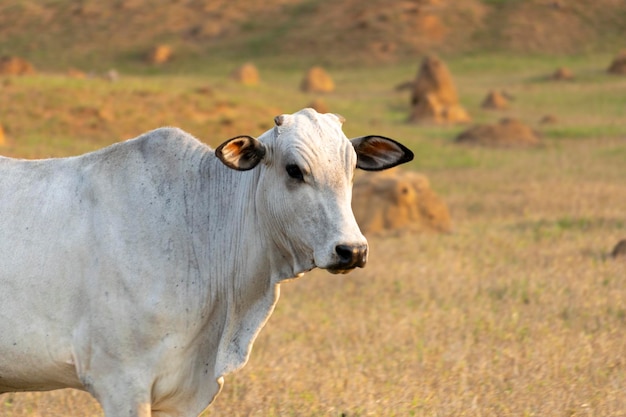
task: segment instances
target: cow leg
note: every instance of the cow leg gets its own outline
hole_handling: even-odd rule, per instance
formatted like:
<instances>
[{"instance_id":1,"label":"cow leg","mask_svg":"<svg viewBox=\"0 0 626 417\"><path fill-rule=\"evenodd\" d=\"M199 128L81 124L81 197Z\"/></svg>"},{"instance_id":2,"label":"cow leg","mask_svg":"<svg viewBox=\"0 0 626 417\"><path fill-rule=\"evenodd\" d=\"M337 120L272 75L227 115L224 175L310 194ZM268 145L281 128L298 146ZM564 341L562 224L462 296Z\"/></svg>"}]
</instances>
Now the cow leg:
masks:
<instances>
[{"instance_id":1,"label":"cow leg","mask_svg":"<svg viewBox=\"0 0 626 417\"><path fill-rule=\"evenodd\" d=\"M105 417L152 417L149 403L135 404L119 404L117 401L116 403L102 404L103 409L104 411Z\"/></svg>"},{"instance_id":2,"label":"cow leg","mask_svg":"<svg viewBox=\"0 0 626 417\"><path fill-rule=\"evenodd\" d=\"M166 403L155 403L155 410L152 411L151 417L198 417L213 401L223 386L223 377L216 380L204 380L198 385L193 385L196 389L192 392L185 393L178 391L179 396L167 397Z\"/></svg>"},{"instance_id":3,"label":"cow leg","mask_svg":"<svg viewBox=\"0 0 626 417\"><path fill-rule=\"evenodd\" d=\"M151 399L149 391L143 388L137 379L129 375L121 378L117 377L114 382L112 378L100 379L97 383L87 385L88 391L98 400L104 412L105 417L152 417L151 408Z\"/></svg>"},{"instance_id":4,"label":"cow leg","mask_svg":"<svg viewBox=\"0 0 626 417\"><path fill-rule=\"evenodd\" d=\"M151 409L151 405L149 401L142 401L135 398L129 398L123 392L98 398L106 417L152 417Z\"/></svg>"}]
</instances>

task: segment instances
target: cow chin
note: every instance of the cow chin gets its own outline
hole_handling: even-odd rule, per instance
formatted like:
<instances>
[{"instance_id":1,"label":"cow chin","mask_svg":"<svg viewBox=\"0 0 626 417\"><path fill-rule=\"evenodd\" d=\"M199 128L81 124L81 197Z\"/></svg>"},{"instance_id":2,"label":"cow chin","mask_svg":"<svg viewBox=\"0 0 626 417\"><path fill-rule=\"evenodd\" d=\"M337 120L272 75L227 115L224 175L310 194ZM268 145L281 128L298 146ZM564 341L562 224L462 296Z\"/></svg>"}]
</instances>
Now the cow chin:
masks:
<instances>
[{"instance_id":1,"label":"cow chin","mask_svg":"<svg viewBox=\"0 0 626 417\"><path fill-rule=\"evenodd\" d=\"M327 268L326 270L331 273L334 274L347 274L351 272L355 269L357 269L354 267L352 268L347 268L349 269L341 268Z\"/></svg>"}]
</instances>

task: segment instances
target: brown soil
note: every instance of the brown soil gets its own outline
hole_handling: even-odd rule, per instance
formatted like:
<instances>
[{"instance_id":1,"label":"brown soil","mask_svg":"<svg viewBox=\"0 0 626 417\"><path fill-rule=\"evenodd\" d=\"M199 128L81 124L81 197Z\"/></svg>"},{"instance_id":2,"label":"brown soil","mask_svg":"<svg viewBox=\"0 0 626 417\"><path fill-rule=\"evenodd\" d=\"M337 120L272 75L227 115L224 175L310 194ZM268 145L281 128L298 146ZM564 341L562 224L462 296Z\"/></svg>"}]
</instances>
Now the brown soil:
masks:
<instances>
[{"instance_id":1,"label":"brown soil","mask_svg":"<svg viewBox=\"0 0 626 417\"><path fill-rule=\"evenodd\" d=\"M549 114L547 114L540 119L539 123L543 125L547 125L554 124L558 123L559 120L558 119L555 115Z\"/></svg>"},{"instance_id":2,"label":"brown soil","mask_svg":"<svg viewBox=\"0 0 626 417\"><path fill-rule=\"evenodd\" d=\"M32 64L26 60L22 58L14 56L6 56L1 58L0 59L0 74L5 75L27 75L34 74L35 70Z\"/></svg>"},{"instance_id":3,"label":"brown soil","mask_svg":"<svg viewBox=\"0 0 626 417\"><path fill-rule=\"evenodd\" d=\"M567 81L572 80L574 79L574 75L572 71L568 68L564 67L559 67L549 78L556 81Z\"/></svg>"},{"instance_id":4,"label":"brown soil","mask_svg":"<svg viewBox=\"0 0 626 417\"><path fill-rule=\"evenodd\" d=\"M506 118L496 124L490 125L487 124L474 126L458 135L456 139L456 143L491 146L532 146L540 144L538 134L525 124L517 120Z\"/></svg>"},{"instance_id":5,"label":"brown soil","mask_svg":"<svg viewBox=\"0 0 626 417\"><path fill-rule=\"evenodd\" d=\"M170 61L173 56L173 50L169 45L161 44L152 48L149 52L147 56L147 62L151 64L160 65Z\"/></svg>"},{"instance_id":6,"label":"brown soil","mask_svg":"<svg viewBox=\"0 0 626 417\"><path fill-rule=\"evenodd\" d=\"M612 74L622 75L626 75L626 50L623 50L616 56L609 67L607 71Z\"/></svg>"},{"instance_id":7,"label":"brown soil","mask_svg":"<svg viewBox=\"0 0 626 417\"><path fill-rule=\"evenodd\" d=\"M614 258L621 258L626 259L626 239L622 239L617 243L612 252L611 255Z\"/></svg>"},{"instance_id":8,"label":"brown soil","mask_svg":"<svg viewBox=\"0 0 626 417\"><path fill-rule=\"evenodd\" d=\"M246 63L236 69L232 72L231 77L232 78L244 85L250 86L254 86L259 84L260 79L259 72L257 68L254 64L250 63Z\"/></svg>"},{"instance_id":9,"label":"brown soil","mask_svg":"<svg viewBox=\"0 0 626 417\"><path fill-rule=\"evenodd\" d=\"M434 56L428 56L423 59L416 78L412 86L411 102L412 108L409 118L410 122L423 122L440 124L449 123L463 123L471 120L466 111L460 106L455 85L447 67L442 60Z\"/></svg>"},{"instance_id":10,"label":"brown soil","mask_svg":"<svg viewBox=\"0 0 626 417\"><path fill-rule=\"evenodd\" d=\"M71 78L79 79L83 79L87 78L87 76L83 71L73 68L71 68L67 70L66 75Z\"/></svg>"},{"instance_id":11,"label":"brown soil","mask_svg":"<svg viewBox=\"0 0 626 417\"><path fill-rule=\"evenodd\" d=\"M330 112L330 109L326 101L321 98L316 98L310 103L309 103L308 107L315 109L318 113L326 113Z\"/></svg>"},{"instance_id":12,"label":"brown soil","mask_svg":"<svg viewBox=\"0 0 626 417\"><path fill-rule=\"evenodd\" d=\"M170 44L177 52L177 60L226 51L239 57L249 55L250 46L254 45L255 53L374 63L410 58L428 53L451 53L490 49L512 52L573 53L586 51L596 47L611 48L604 41L609 35L613 40L626 38L626 2L614 0L580 0L556 1L536 0L497 2L474 0L342 0L331 2L300 0L202 0L190 2L151 2L143 0L124 0L111 2L84 0L80 2L4 2L0 7L0 50L27 57L37 51L38 59L48 67L64 70L63 65L77 65L77 60L109 66L112 60L137 58L137 51L147 51L157 40Z\"/></svg>"},{"instance_id":13,"label":"brown soil","mask_svg":"<svg viewBox=\"0 0 626 417\"><path fill-rule=\"evenodd\" d=\"M308 92L327 93L335 91L335 85L333 80L326 70L323 68L318 66L314 66L307 71L301 83L301 91Z\"/></svg>"},{"instance_id":14,"label":"brown soil","mask_svg":"<svg viewBox=\"0 0 626 417\"><path fill-rule=\"evenodd\" d=\"M488 93L488 94L484 100L481 105L482 108L487 109L500 110L509 108L509 101L503 93L493 90Z\"/></svg>"},{"instance_id":15,"label":"brown soil","mask_svg":"<svg viewBox=\"0 0 626 417\"><path fill-rule=\"evenodd\" d=\"M443 201L430 187L429 181L424 175L407 171L393 170L381 173L362 173L355 182L353 192L353 210L358 223L364 234L377 234L393 232L450 232L452 228L448 207Z\"/></svg>"}]
</instances>

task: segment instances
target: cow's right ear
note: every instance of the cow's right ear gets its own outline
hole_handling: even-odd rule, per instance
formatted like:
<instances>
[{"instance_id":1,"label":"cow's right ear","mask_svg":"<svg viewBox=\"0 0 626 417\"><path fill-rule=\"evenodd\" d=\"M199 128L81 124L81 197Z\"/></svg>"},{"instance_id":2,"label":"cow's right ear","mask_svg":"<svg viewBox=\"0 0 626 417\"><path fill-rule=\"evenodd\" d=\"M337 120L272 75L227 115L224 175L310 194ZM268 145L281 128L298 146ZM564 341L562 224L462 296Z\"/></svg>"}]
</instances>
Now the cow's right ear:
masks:
<instances>
[{"instance_id":1,"label":"cow's right ear","mask_svg":"<svg viewBox=\"0 0 626 417\"><path fill-rule=\"evenodd\" d=\"M236 170L243 171L249 170L257 166L259 162L263 159L266 153L265 146L258 140L249 136L239 136L230 139L220 145L215 151L217 158L228 167Z\"/></svg>"}]
</instances>

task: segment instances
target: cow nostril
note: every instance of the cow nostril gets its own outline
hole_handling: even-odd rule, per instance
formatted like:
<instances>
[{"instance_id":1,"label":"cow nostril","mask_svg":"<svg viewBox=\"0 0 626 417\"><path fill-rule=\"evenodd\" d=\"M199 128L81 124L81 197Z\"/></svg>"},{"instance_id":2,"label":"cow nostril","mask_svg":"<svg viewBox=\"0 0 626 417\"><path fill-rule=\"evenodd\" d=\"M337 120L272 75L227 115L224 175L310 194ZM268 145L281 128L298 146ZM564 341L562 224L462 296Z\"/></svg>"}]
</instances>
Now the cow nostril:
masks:
<instances>
[{"instance_id":1,"label":"cow nostril","mask_svg":"<svg viewBox=\"0 0 626 417\"><path fill-rule=\"evenodd\" d=\"M344 263L351 263L354 257L354 247L346 245L337 245L335 249L336 249L336 252L339 256L341 262Z\"/></svg>"},{"instance_id":2,"label":"cow nostril","mask_svg":"<svg viewBox=\"0 0 626 417\"><path fill-rule=\"evenodd\" d=\"M336 252L339 257L339 263L346 267L350 268L359 267L363 267L365 264L367 256L367 245L337 245L335 248Z\"/></svg>"}]
</instances>

